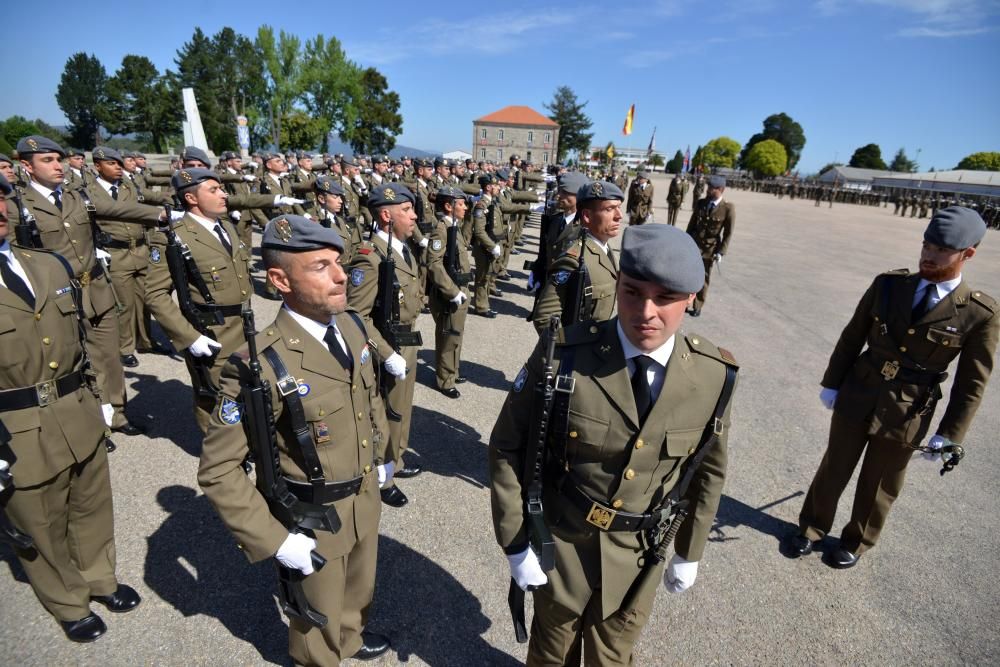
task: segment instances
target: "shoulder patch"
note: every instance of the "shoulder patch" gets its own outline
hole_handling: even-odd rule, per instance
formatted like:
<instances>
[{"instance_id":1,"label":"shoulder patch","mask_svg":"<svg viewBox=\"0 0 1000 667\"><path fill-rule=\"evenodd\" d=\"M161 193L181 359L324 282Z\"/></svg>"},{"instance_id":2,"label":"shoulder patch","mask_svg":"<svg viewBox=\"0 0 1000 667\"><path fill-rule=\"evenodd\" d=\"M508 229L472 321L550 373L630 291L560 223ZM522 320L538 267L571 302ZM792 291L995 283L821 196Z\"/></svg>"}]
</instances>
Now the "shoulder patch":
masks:
<instances>
[{"instance_id":1,"label":"shoulder patch","mask_svg":"<svg viewBox=\"0 0 1000 667\"><path fill-rule=\"evenodd\" d=\"M570 276L571 272L567 270L561 270L563 271L558 271L553 274L551 280L554 285L564 285L568 280Z\"/></svg>"},{"instance_id":2,"label":"shoulder patch","mask_svg":"<svg viewBox=\"0 0 1000 667\"><path fill-rule=\"evenodd\" d=\"M241 420L241 408L239 403L231 397L223 396L218 409L218 415L220 420L224 425L231 426L238 424Z\"/></svg>"},{"instance_id":3,"label":"shoulder patch","mask_svg":"<svg viewBox=\"0 0 1000 667\"><path fill-rule=\"evenodd\" d=\"M908 275L911 271L907 268L900 268L884 272L882 275Z\"/></svg>"},{"instance_id":4,"label":"shoulder patch","mask_svg":"<svg viewBox=\"0 0 1000 667\"><path fill-rule=\"evenodd\" d=\"M372 249L370 246L362 246L357 249L357 252L363 255L367 255L371 253Z\"/></svg>"},{"instance_id":5,"label":"shoulder patch","mask_svg":"<svg viewBox=\"0 0 1000 667\"><path fill-rule=\"evenodd\" d=\"M513 383L513 391L518 393L522 391L527 380L528 372L526 367L522 367L520 370Z\"/></svg>"},{"instance_id":6,"label":"shoulder patch","mask_svg":"<svg viewBox=\"0 0 1000 667\"><path fill-rule=\"evenodd\" d=\"M353 286L358 286L364 281L364 277L365 273L363 269L356 268L351 271L350 277L350 281Z\"/></svg>"},{"instance_id":7,"label":"shoulder patch","mask_svg":"<svg viewBox=\"0 0 1000 667\"><path fill-rule=\"evenodd\" d=\"M151 262L155 263L159 263L161 260L161 255L159 247L151 247L149 256Z\"/></svg>"},{"instance_id":8,"label":"shoulder patch","mask_svg":"<svg viewBox=\"0 0 1000 667\"><path fill-rule=\"evenodd\" d=\"M441 250L443 246L443 242L439 239L435 239L432 243L432 250L436 252Z\"/></svg>"},{"instance_id":9,"label":"shoulder patch","mask_svg":"<svg viewBox=\"0 0 1000 667\"><path fill-rule=\"evenodd\" d=\"M995 313L998 312L998 302L992 297L983 292L976 290L971 293L970 298L972 300Z\"/></svg>"}]
</instances>

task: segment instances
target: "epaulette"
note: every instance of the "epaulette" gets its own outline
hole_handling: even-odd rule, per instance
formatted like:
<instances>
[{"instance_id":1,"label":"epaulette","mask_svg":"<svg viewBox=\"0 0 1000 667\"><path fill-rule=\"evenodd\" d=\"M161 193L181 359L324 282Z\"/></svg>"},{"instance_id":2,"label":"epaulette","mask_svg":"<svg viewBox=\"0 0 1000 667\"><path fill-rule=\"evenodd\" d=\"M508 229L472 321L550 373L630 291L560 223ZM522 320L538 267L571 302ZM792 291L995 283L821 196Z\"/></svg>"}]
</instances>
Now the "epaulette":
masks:
<instances>
[{"instance_id":1,"label":"epaulette","mask_svg":"<svg viewBox=\"0 0 1000 667\"><path fill-rule=\"evenodd\" d=\"M884 273L880 275L909 275L911 271L907 268L899 268L901 269L896 269L889 271L884 272Z\"/></svg>"},{"instance_id":2,"label":"epaulette","mask_svg":"<svg viewBox=\"0 0 1000 667\"><path fill-rule=\"evenodd\" d=\"M600 323L596 321L591 320L589 321L582 321L560 329L557 334L557 345L562 347L589 343L597 341L601 336L601 330Z\"/></svg>"},{"instance_id":3,"label":"epaulette","mask_svg":"<svg viewBox=\"0 0 1000 667\"><path fill-rule=\"evenodd\" d=\"M373 248L369 242L365 242L360 246L358 247L357 252L364 255L368 255L372 252Z\"/></svg>"},{"instance_id":4,"label":"epaulette","mask_svg":"<svg viewBox=\"0 0 1000 667\"><path fill-rule=\"evenodd\" d=\"M998 312L998 302L992 297L983 292L977 290L972 292L969 298L994 313Z\"/></svg>"},{"instance_id":5,"label":"epaulette","mask_svg":"<svg viewBox=\"0 0 1000 667\"><path fill-rule=\"evenodd\" d=\"M727 365L738 367L739 365L735 358L728 350L716 346L706 339L697 335L688 335L685 338L691 350L701 355L709 357Z\"/></svg>"}]
</instances>

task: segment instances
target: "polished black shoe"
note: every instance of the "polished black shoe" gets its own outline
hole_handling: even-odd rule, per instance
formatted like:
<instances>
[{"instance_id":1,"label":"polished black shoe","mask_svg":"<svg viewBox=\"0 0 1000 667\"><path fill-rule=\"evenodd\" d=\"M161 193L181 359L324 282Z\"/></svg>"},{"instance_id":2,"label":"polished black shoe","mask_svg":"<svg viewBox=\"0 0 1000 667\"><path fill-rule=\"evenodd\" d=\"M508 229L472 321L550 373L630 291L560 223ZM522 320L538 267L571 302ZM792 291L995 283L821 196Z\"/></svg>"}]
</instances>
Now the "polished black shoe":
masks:
<instances>
[{"instance_id":1,"label":"polished black shoe","mask_svg":"<svg viewBox=\"0 0 1000 667\"><path fill-rule=\"evenodd\" d=\"M503 295L502 291L498 288L494 288L490 290L490 295L495 297L499 297Z\"/></svg>"},{"instance_id":2,"label":"polished black shoe","mask_svg":"<svg viewBox=\"0 0 1000 667\"><path fill-rule=\"evenodd\" d=\"M366 631L362 631L363 646L351 657L354 659L368 661L379 657L389 650L390 646L390 642L388 638L380 634Z\"/></svg>"},{"instance_id":3,"label":"polished black shoe","mask_svg":"<svg viewBox=\"0 0 1000 667\"><path fill-rule=\"evenodd\" d=\"M457 388L452 387L447 389L439 389L440 393L451 399L455 399L459 398L461 394Z\"/></svg>"},{"instance_id":4,"label":"polished black shoe","mask_svg":"<svg viewBox=\"0 0 1000 667\"><path fill-rule=\"evenodd\" d=\"M381 489L380 492L382 502L392 507L400 508L407 504L408 500L407 496L395 485L386 489Z\"/></svg>"},{"instance_id":5,"label":"polished black shoe","mask_svg":"<svg viewBox=\"0 0 1000 667\"><path fill-rule=\"evenodd\" d=\"M509 273L504 273L497 276L497 280L504 281L510 281L512 278Z\"/></svg>"},{"instance_id":6,"label":"polished black shoe","mask_svg":"<svg viewBox=\"0 0 1000 667\"><path fill-rule=\"evenodd\" d=\"M455 382L457 384L462 384L467 382L468 378L465 376L460 376L456 377Z\"/></svg>"},{"instance_id":7,"label":"polished black shoe","mask_svg":"<svg viewBox=\"0 0 1000 667\"><path fill-rule=\"evenodd\" d=\"M105 441L104 441L107 453L111 453L115 451L117 447L113 441L109 438L105 438Z\"/></svg>"},{"instance_id":8,"label":"polished black shoe","mask_svg":"<svg viewBox=\"0 0 1000 667\"><path fill-rule=\"evenodd\" d=\"M701 311L701 309L693 308L692 309L688 309L686 312L692 317L700 317Z\"/></svg>"},{"instance_id":9,"label":"polished black shoe","mask_svg":"<svg viewBox=\"0 0 1000 667\"><path fill-rule=\"evenodd\" d=\"M394 473L394 477L405 478L411 478L419 475L422 471L422 466L418 463L413 463L409 464L404 464L404 467Z\"/></svg>"},{"instance_id":10,"label":"polished black shoe","mask_svg":"<svg viewBox=\"0 0 1000 667\"><path fill-rule=\"evenodd\" d=\"M800 533L796 533L787 537L783 542L781 546L784 553L791 558L803 557L809 555L814 551L816 544L806 536Z\"/></svg>"},{"instance_id":11,"label":"polished black shoe","mask_svg":"<svg viewBox=\"0 0 1000 667\"><path fill-rule=\"evenodd\" d=\"M68 639L75 642L82 643L87 643L95 641L108 630L102 619L93 612L83 619L76 621L60 622L61 625Z\"/></svg>"},{"instance_id":12,"label":"polished black shoe","mask_svg":"<svg viewBox=\"0 0 1000 667\"><path fill-rule=\"evenodd\" d=\"M105 605L112 613L123 613L128 612L136 608L141 602L141 598L137 592L129 586L124 584L119 584L114 593L104 596L91 596L91 599Z\"/></svg>"},{"instance_id":13,"label":"polished black shoe","mask_svg":"<svg viewBox=\"0 0 1000 667\"><path fill-rule=\"evenodd\" d=\"M111 431L131 436L136 436L144 433L146 430L130 422L126 422L124 425L117 427L111 427Z\"/></svg>"},{"instance_id":14,"label":"polished black shoe","mask_svg":"<svg viewBox=\"0 0 1000 667\"><path fill-rule=\"evenodd\" d=\"M521 253L516 247L512 249L510 253L512 255L520 255Z\"/></svg>"},{"instance_id":15,"label":"polished black shoe","mask_svg":"<svg viewBox=\"0 0 1000 667\"><path fill-rule=\"evenodd\" d=\"M825 560L826 564L835 569L847 569L856 565L860 557L842 546L827 554Z\"/></svg>"},{"instance_id":16,"label":"polished black shoe","mask_svg":"<svg viewBox=\"0 0 1000 667\"><path fill-rule=\"evenodd\" d=\"M425 305L426 306L423 306L420 312L423 314L430 314L430 310L429 306Z\"/></svg>"},{"instance_id":17,"label":"polished black shoe","mask_svg":"<svg viewBox=\"0 0 1000 667\"><path fill-rule=\"evenodd\" d=\"M477 310L476 313L477 315L488 318L495 318L497 315L497 313L491 309L485 311L481 311Z\"/></svg>"},{"instance_id":18,"label":"polished black shoe","mask_svg":"<svg viewBox=\"0 0 1000 667\"><path fill-rule=\"evenodd\" d=\"M134 354L128 354L126 355L121 355L120 358L122 365L125 367L133 368L139 366L139 362Z\"/></svg>"}]
</instances>

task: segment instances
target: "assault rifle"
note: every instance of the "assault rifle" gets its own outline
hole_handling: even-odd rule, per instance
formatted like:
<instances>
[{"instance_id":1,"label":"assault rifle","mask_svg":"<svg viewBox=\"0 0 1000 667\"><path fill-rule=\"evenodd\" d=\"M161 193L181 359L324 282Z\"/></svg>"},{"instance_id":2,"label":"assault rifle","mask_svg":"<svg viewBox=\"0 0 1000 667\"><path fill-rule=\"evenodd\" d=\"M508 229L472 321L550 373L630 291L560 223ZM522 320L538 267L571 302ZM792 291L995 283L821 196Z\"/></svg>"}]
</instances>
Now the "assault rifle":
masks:
<instances>
[{"instance_id":1,"label":"assault rifle","mask_svg":"<svg viewBox=\"0 0 1000 667\"><path fill-rule=\"evenodd\" d=\"M565 327L585 319L589 319L593 308L593 287L589 284L590 280L585 261L586 245L586 230L581 224L579 237L580 249L577 268L571 274L566 283L565 296L563 303L562 319Z\"/></svg>"},{"instance_id":2,"label":"assault rifle","mask_svg":"<svg viewBox=\"0 0 1000 667\"><path fill-rule=\"evenodd\" d=\"M387 246L386 256L380 264L378 271L378 289L372 315L374 325L394 351L398 352L401 347L422 345L422 337L420 331L412 331L409 325L403 325L400 320L399 300L400 296L400 284L396 276L395 265L390 242ZM379 377L381 391L388 419L401 422L402 415L393 409L389 402L389 378L384 370Z\"/></svg>"}]
</instances>

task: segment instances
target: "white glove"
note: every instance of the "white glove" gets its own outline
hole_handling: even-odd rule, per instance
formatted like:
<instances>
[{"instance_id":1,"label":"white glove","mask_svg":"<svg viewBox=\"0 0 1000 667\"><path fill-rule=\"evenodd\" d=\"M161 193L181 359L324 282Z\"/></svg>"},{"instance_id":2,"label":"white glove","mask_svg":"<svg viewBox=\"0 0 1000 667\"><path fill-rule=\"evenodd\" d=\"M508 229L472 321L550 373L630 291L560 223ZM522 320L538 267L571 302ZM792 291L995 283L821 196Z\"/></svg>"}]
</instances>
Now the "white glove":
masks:
<instances>
[{"instance_id":1,"label":"white glove","mask_svg":"<svg viewBox=\"0 0 1000 667\"><path fill-rule=\"evenodd\" d=\"M512 577L520 588L526 591L529 586L538 587L547 584L547 576L542 570L535 554L529 547L519 554L507 555Z\"/></svg>"},{"instance_id":2,"label":"white glove","mask_svg":"<svg viewBox=\"0 0 1000 667\"><path fill-rule=\"evenodd\" d=\"M502 250L500 246L495 244L492 250L492 254L495 258L499 258L502 254Z\"/></svg>"},{"instance_id":3,"label":"white glove","mask_svg":"<svg viewBox=\"0 0 1000 667\"><path fill-rule=\"evenodd\" d=\"M221 349L221 344L201 334L188 348L189 352L194 356L199 357L206 357L210 356L216 351Z\"/></svg>"},{"instance_id":4,"label":"white glove","mask_svg":"<svg viewBox=\"0 0 1000 667\"><path fill-rule=\"evenodd\" d=\"M229 214L230 216L233 220L238 222L241 218L241 213L238 211L233 210Z\"/></svg>"},{"instance_id":5,"label":"white glove","mask_svg":"<svg viewBox=\"0 0 1000 667\"><path fill-rule=\"evenodd\" d=\"M276 195L274 199L274 206L287 206L300 205L306 202L305 200L299 199L292 197L281 195Z\"/></svg>"},{"instance_id":6,"label":"white glove","mask_svg":"<svg viewBox=\"0 0 1000 667\"><path fill-rule=\"evenodd\" d=\"M98 260L106 260L110 261L111 257L109 253L103 249L99 248L95 248L95 253Z\"/></svg>"},{"instance_id":7,"label":"white glove","mask_svg":"<svg viewBox=\"0 0 1000 667\"><path fill-rule=\"evenodd\" d=\"M449 301L457 306L461 306L467 299L466 295L461 291L453 298Z\"/></svg>"},{"instance_id":8,"label":"white glove","mask_svg":"<svg viewBox=\"0 0 1000 667\"><path fill-rule=\"evenodd\" d=\"M713 261L717 263L721 263L723 257L724 256L718 253L715 253L713 257Z\"/></svg>"},{"instance_id":9,"label":"white glove","mask_svg":"<svg viewBox=\"0 0 1000 667\"><path fill-rule=\"evenodd\" d=\"M242 165L245 167L255 170L258 168L258 163L252 160Z\"/></svg>"},{"instance_id":10,"label":"white glove","mask_svg":"<svg viewBox=\"0 0 1000 667\"><path fill-rule=\"evenodd\" d=\"M697 575L698 565L698 561L688 561L676 554L671 559L664 572L664 586L669 592L676 593L684 592L694 584Z\"/></svg>"},{"instance_id":11,"label":"white glove","mask_svg":"<svg viewBox=\"0 0 1000 667\"><path fill-rule=\"evenodd\" d=\"M824 407L830 410L833 410L839 391L836 389L822 387L819 397Z\"/></svg>"},{"instance_id":12,"label":"white glove","mask_svg":"<svg viewBox=\"0 0 1000 667\"><path fill-rule=\"evenodd\" d=\"M938 451L932 452L922 452L922 457L927 460L932 462L941 461L940 449L947 443L946 439L939 435L934 435L928 440L927 447Z\"/></svg>"},{"instance_id":13,"label":"white glove","mask_svg":"<svg viewBox=\"0 0 1000 667\"><path fill-rule=\"evenodd\" d=\"M317 546L316 541L304 534L298 533L289 533L275 555L276 559L283 565L288 568L300 570L305 575L311 575L314 571L312 563L311 553Z\"/></svg>"},{"instance_id":14,"label":"white glove","mask_svg":"<svg viewBox=\"0 0 1000 667\"><path fill-rule=\"evenodd\" d=\"M101 407L103 419L108 427L112 426L113 417L114 413L114 408L112 404L102 404Z\"/></svg>"},{"instance_id":15,"label":"white glove","mask_svg":"<svg viewBox=\"0 0 1000 667\"><path fill-rule=\"evenodd\" d=\"M313 220L313 216L312 215L308 213L304 213L303 217L304 217L309 220Z\"/></svg>"},{"instance_id":16,"label":"white glove","mask_svg":"<svg viewBox=\"0 0 1000 667\"><path fill-rule=\"evenodd\" d=\"M422 238L418 245L422 248L426 248L429 244L428 239L426 238Z\"/></svg>"},{"instance_id":17,"label":"white glove","mask_svg":"<svg viewBox=\"0 0 1000 667\"><path fill-rule=\"evenodd\" d=\"M252 174L247 174L242 176L242 180L248 182L252 182L256 180L257 180L257 176Z\"/></svg>"},{"instance_id":18,"label":"white glove","mask_svg":"<svg viewBox=\"0 0 1000 667\"><path fill-rule=\"evenodd\" d=\"M377 467L377 475L379 488L383 488L385 484L392 480L394 475L395 467L394 461L390 461Z\"/></svg>"},{"instance_id":19,"label":"white glove","mask_svg":"<svg viewBox=\"0 0 1000 667\"><path fill-rule=\"evenodd\" d=\"M170 210L170 217L171 221L176 221L182 219L186 213L183 211Z\"/></svg>"},{"instance_id":20,"label":"white glove","mask_svg":"<svg viewBox=\"0 0 1000 667\"><path fill-rule=\"evenodd\" d=\"M0 472L9 470L9 464L6 460L0 459ZM2 481L0 481L0 491L2 491L6 488Z\"/></svg>"},{"instance_id":21,"label":"white glove","mask_svg":"<svg viewBox=\"0 0 1000 667\"><path fill-rule=\"evenodd\" d=\"M383 362L386 369L394 376L401 380L405 379L406 373L407 372L405 359L398 353L394 352Z\"/></svg>"},{"instance_id":22,"label":"white glove","mask_svg":"<svg viewBox=\"0 0 1000 667\"><path fill-rule=\"evenodd\" d=\"M530 209L533 212L540 212L538 213L544 212L545 206L545 202L540 202L531 206Z\"/></svg>"}]
</instances>

